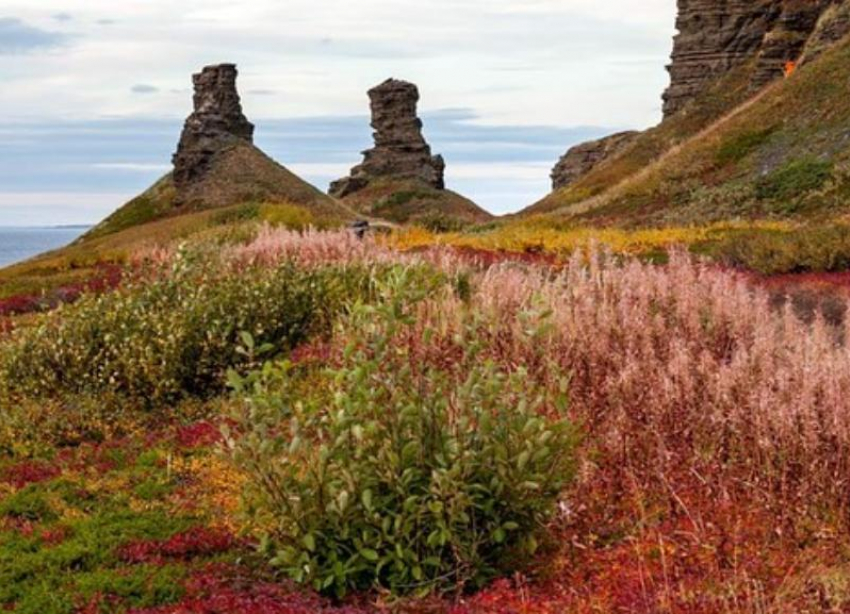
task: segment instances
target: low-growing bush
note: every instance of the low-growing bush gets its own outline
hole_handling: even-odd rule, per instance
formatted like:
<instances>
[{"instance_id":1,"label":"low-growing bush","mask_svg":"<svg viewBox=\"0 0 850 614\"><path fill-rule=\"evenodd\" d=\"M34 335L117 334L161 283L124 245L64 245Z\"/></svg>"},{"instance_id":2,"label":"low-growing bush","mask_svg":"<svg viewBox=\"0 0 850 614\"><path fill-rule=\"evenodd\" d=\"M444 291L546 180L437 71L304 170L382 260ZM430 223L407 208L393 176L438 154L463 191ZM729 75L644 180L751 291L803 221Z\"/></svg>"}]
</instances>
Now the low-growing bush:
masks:
<instances>
[{"instance_id":1,"label":"low-growing bush","mask_svg":"<svg viewBox=\"0 0 850 614\"><path fill-rule=\"evenodd\" d=\"M723 240L710 250L712 254L731 265L770 275L775 274L814 272L840 272L850 270L850 226L842 225L831 225L798 229L793 231L749 231L735 234Z\"/></svg>"},{"instance_id":2,"label":"low-growing bush","mask_svg":"<svg viewBox=\"0 0 850 614\"><path fill-rule=\"evenodd\" d=\"M741 161L748 155L767 141L773 131L772 127L770 129L746 132L737 135L722 143L717 151L716 160L719 165L723 166Z\"/></svg>"},{"instance_id":3,"label":"low-growing bush","mask_svg":"<svg viewBox=\"0 0 850 614\"><path fill-rule=\"evenodd\" d=\"M573 473L574 431L566 416L566 382L546 388L535 383L522 368L506 371L486 358L471 323L459 345L463 351L451 363L432 363L421 356L436 331L417 326L417 305L429 292L402 273L386 289L385 301L373 307L358 306L340 329L348 343L336 366L323 368L317 376L323 385L299 386L297 372L289 363L265 365L263 371L245 379L233 376L236 391L247 398L246 411L237 415L234 435L228 439L236 461L253 477L248 498L259 525L267 530L266 546L273 563L297 581L340 597L350 590L382 588L397 594L424 594L438 590L478 587L498 574L514 570L518 555L534 553L541 528L548 521Z\"/></svg>"},{"instance_id":4,"label":"low-growing bush","mask_svg":"<svg viewBox=\"0 0 850 614\"><path fill-rule=\"evenodd\" d=\"M207 253L179 253L170 271L153 275L104 295L87 297L44 316L34 325L15 331L0 348L0 381L8 394L18 393L38 397L60 393L117 393L152 408L189 396L207 397L223 390L225 370L237 365L250 369L252 357L237 353L240 332L250 332L259 344L279 352L293 347L314 333L329 331L334 317L350 302L364 297L378 272L367 266L302 267L286 260L272 267L249 266L231 269Z\"/></svg>"},{"instance_id":5,"label":"low-growing bush","mask_svg":"<svg viewBox=\"0 0 850 614\"><path fill-rule=\"evenodd\" d=\"M418 220L418 223L430 232L439 233L461 232L469 223L461 219L442 212L432 212Z\"/></svg>"},{"instance_id":6,"label":"low-growing bush","mask_svg":"<svg viewBox=\"0 0 850 614\"><path fill-rule=\"evenodd\" d=\"M790 162L766 175L756 184L756 196L760 199L770 199L785 200L797 198L808 192L821 188L832 176L833 163L828 161L807 158Z\"/></svg>"}]
</instances>

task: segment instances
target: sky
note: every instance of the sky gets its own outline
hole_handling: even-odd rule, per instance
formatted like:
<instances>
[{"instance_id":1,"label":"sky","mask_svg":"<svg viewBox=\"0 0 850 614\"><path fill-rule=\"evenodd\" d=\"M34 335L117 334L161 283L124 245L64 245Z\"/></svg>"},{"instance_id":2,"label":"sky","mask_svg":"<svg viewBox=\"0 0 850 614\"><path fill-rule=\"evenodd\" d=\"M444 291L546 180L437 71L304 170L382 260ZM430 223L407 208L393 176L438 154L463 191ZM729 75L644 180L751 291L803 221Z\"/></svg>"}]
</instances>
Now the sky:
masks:
<instances>
[{"instance_id":1,"label":"sky","mask_svg":"<svg viewBox=\"0 0 850 614\"><path fill-rule=\"evenodd\" d=\"M650 127L661 119L661 94L668 82L666 70L674 32L675 0L239 0L0 0L0 226L80 224L96 222L168 171L183 119L191 112L191 74L206 64L237 62L244 112L257 127L255 140L269 155L323 189L360 160L360 152L371 145L366 90L391 76L417 83L421 92L420 110L431 149L447 158L447 185L495 213L515 212L547 194L551 167L571 145L619 130Z\"/></svg>"}]
</instances>

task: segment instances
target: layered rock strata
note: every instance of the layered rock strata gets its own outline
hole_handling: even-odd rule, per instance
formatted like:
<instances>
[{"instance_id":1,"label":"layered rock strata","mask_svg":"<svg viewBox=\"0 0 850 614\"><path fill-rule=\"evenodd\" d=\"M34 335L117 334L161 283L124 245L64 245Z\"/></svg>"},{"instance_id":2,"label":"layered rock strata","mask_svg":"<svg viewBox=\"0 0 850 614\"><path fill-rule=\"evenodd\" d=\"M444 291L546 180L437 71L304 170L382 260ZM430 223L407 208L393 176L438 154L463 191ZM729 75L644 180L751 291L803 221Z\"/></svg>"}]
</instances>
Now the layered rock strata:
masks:
<instances>
[{"instance_id":1,"label":"layered rock strata","mask_svg":"<svg viewBox=\"0 0 850 614\"><path fill-rule=\"evenodd\" d=\"M445 163L441 155L434 156L422 133L423 124L417 114L419 92L415 85L404 81L389 79L368 92L370 101L374 142L374 147L363 152L364 161L352 169L349 176L331 184L330 194L342 198L363 189L374 179L387 178L402 180L414 180L439 190L445 189L444 176Z\"/></svg>"},{"instance_id":2,"label":"layered rock strata","mask_svg":"<svg viewBox=\"0 0 850 614\"><path fill-rule=\"evenodd\" d=\"M677 34L675 38L671 64L668 68L671 78L670 86L664 94L664 116L669 117L677 113L731 70L749 62L754 62L750 85L753 90L758 90L795 67L825 12L834 6L844 4L844 0L678 0ZM840 28L831 31L833 36Z\"/></svg>"},{"instance_id":3,"label":"layered rock strata","mask_svg":"<svg viewBox=\"0 0 850 614\"><path fill-rule=\"evenodd\" d=\"M244 115L236 86L237 70L233 63L204 67L200 73L193 75L194 93L194 111L186 120L177 150L173 157L174 170L173 177L178 192L185 190L204 177L211 168L216 157L223 151L239 143L253 143L254 126Z\"/></svg>"}]
</instances>

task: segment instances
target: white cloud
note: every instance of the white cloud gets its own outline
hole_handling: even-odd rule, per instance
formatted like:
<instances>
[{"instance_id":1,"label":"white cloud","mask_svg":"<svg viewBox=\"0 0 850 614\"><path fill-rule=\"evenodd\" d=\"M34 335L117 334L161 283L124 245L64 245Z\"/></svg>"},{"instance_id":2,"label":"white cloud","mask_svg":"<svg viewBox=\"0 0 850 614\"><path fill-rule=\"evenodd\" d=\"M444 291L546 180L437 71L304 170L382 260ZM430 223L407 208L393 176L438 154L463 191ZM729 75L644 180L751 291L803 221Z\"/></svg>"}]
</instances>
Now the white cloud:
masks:
<instances>
[{"instance_id":1,"label":"white cloud","mask_svg":"<svg viewBox=\"0 0 850 614\"><path fill-rule=\"evenodd\" d=\"M135 171L147 173L152 171L166 173L172 168L169 164L144 163L130 162L114 162L110 163L95 163L91 165L92 168L100 170L112 170Z\"/></svg>"},{"instance_id":2,"label":"white cloud","mask_svg":"<svg viewBox=\"0 0 850 614\"><path fill-rule=\"evenodd\" d=\"M180 115L188 108L189 74L204 64L227 60L239 62L247 105L253 118L354 113L363 109L365 90L390 74L418 82L423 92L423 108L472 107L492 121L568 125L613 123L643 126L659 119L661 90L668 80L663 68L670 51L675 7L673 0L644 0L637 9L633 0L433 0L427 3L416 0L181 0L150 0L115 3L110 0L7 0L5 10L35 25L48 24L57 13L71 12L74 43L63 54L28 58L19 66L5 65L14 86L10 97L1 103L5 116ZM134 84L156 82L160 90L180 92L156 97L131 96ZM99 25L104 19L117 22L107 29ZM259 94L272 90L280 93L275 97Z\"/></svg>"},{"instance_id":3,"label":"white cloud","mask_svg":"<svg viewBox=\"0 0 850 614\"><path fill-rule=\"evenodd\" d=\"M675 14L674 0L367 0L129 0L4 0L1 18L14 19L14 28L25 27L31 40L26 54L0 56L4 85L0 116L18 125L120 118L129 122L163 118L174 125L146 158L130 148L100 156L97 134L91 137L91 151L73 151L55 163L56 184L46 175L42 185L67 195L71 185L87 191L139 186L142 180L167 168L182 118L191 110L191 74L207 63L238 62L245 111L256 126L261 147L274 139L271 153L320 184L345 173L359 158L359 150L368 145L368 125L338 137L330 130L311 142L309 134L298 134L298 147L293 151L290 135L274 136L269 129L276 121L318 117L363 118L369 110L365 90L392 75L418 83L423 113L460 108L471 110L469 121L444 124L441 132L426 114L426 134L437 152L447 154L453 187L495 203L493 210L517 209L547 190L550 164L572 143L557 127L608 126L617 129L645 127L659 121ZM48 136L21 134L15 138L31 142L22 174L31 185L40 181L39 160L53 157ZM512 128L507 148L499 130L477 133L466 150L463 135L468 127ZM76 181L70 175L81 166L100 172ZM0 170L0 181L15 180L12 169ZM521 153L537 143L546 145L533 155ZM64 13L74 19L55 20ZM546 132L556 134L556 146Z\"/></svg>"}]
</instances>

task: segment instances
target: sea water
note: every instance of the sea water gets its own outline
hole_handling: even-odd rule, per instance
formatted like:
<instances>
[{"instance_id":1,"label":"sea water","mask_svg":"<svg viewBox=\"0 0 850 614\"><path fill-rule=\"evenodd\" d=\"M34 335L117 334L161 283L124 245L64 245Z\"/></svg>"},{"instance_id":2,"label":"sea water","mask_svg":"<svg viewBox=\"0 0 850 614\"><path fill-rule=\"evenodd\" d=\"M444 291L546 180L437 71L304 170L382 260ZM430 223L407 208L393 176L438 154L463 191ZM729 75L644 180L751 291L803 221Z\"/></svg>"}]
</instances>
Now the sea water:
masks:
<instances>
[{"instance_id":1,"label":"sea water","mask_svg":"<svg viewBox=\"0 0 850 614\"><path fill-rule=\"evenodd\" d=\"M2 267L25 260L31 257L69 244L85 232L89 228L80 226L71 227L0 227L0 267Z\"/></svg>"}]
</instances>

